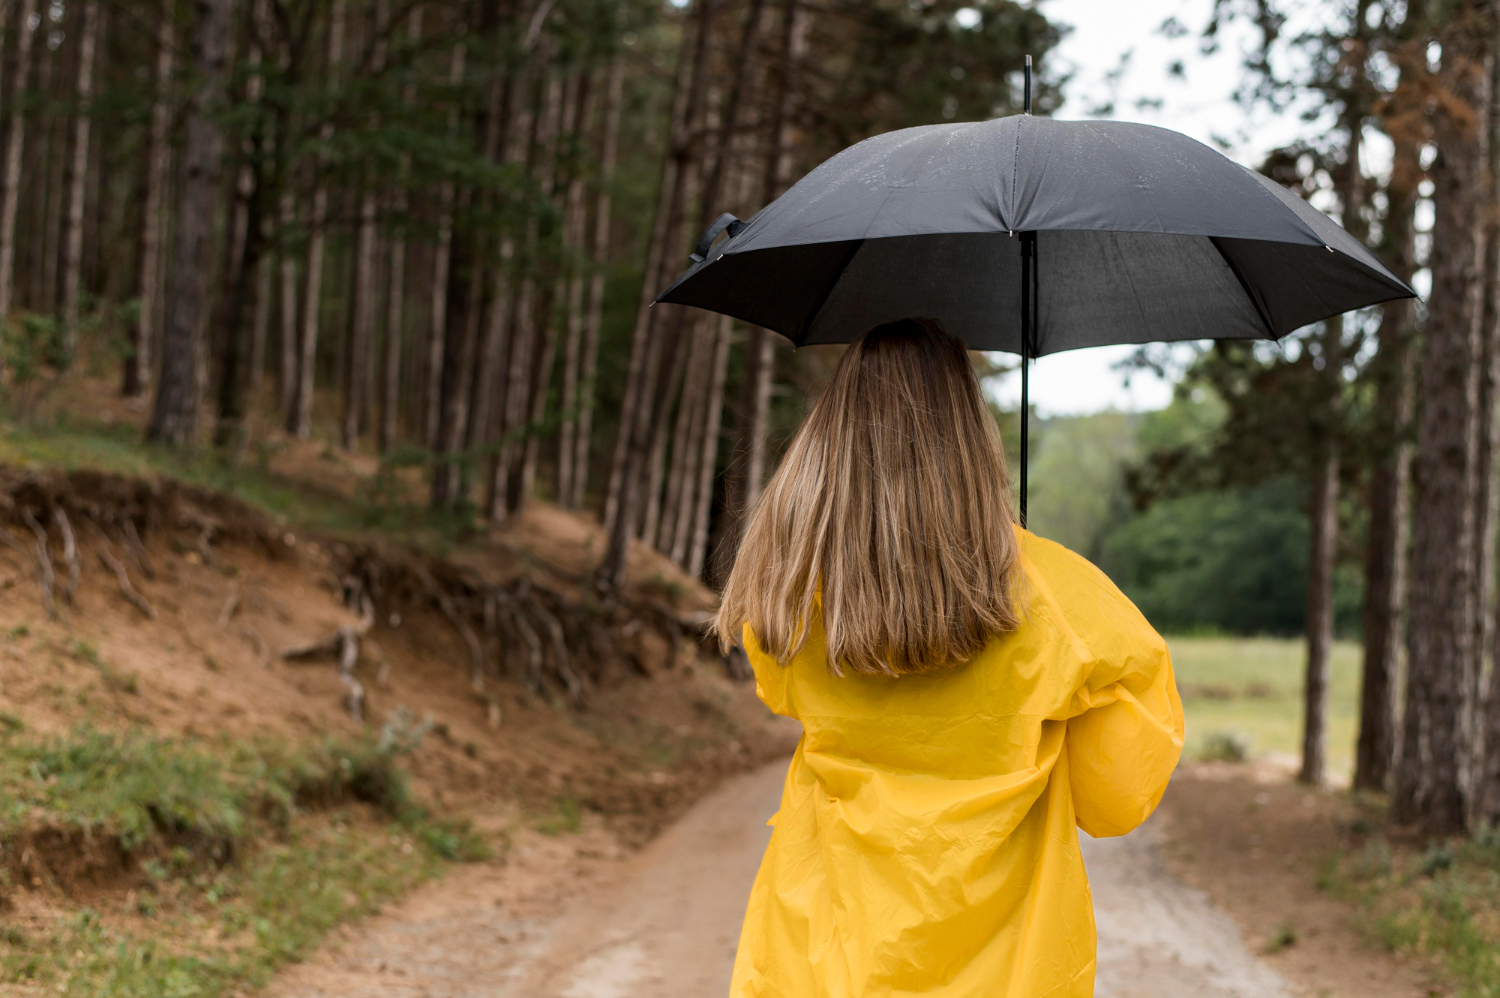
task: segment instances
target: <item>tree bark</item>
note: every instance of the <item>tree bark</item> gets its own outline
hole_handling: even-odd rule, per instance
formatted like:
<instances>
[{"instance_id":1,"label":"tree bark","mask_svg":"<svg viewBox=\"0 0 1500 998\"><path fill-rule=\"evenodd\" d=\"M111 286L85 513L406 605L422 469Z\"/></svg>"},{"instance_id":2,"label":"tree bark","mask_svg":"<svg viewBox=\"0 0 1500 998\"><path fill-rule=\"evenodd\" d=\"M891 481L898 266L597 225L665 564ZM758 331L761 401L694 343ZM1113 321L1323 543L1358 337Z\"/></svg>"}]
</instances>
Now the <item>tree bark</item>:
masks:
<instances>
[{"instance_id":1,"label":"tree bark","mask_svg":"<svg viewBox=\"0 0 1500 998\"><path fill-rule=\"evenodd\" d=\"M693 578L701 577L704 571L710 533L717 456L723 421L723 404L733 320L727 316L718 316L716 329L709 401L704 420L705 426L702 436L702 452L699 459L696 508L692 519L691 537L683 567Z\"/></svg>"},{"instance_id":2,"label":"tree bark","mask_svg":"<svg viewBox=\"0 0 1500 998\"><path fill-rule=\"evenodd\" d=\"M216 424L214 434L215 446L226 447L244 442L245 394L248 383L245 332L247 321L258 321L254 313L258 289L250 283L258 275L267 237L265 181L262 175L263 150L268 136L253 133L242 138L232 194L232 207L218 308L218 334L221 346ZM253 69L246 81L244 101L252 106L260 102L264 89L263 51L253 26L245 61ZM265 20L265 0L253 0L252 19L255 25Z\"/></svg>"},{"instance_id":3,"label":"tree bark","mask_svg":"<svg viewBox=\"0 0 1500 998\"><path fill-rule=\"evenodd\" d=\"M172 1L163 0L157 27L153 94L148 133L143 192L138 232L137 318L130 332L130 350L123 362L122 395L139 398L149 387L155 362L154 347L158 334L163 273L161 247L165 232L164 209L170 163L171 87L176 43Z\"/></svg>"},{"instance_id":4,"label":"tree bark","mask_svg":"<svg viewBox=\"0 0 1500 998\"><path fill-rule=\"evenodd\" d=\"M1353 784L1356 789L1389 790L1397 740L1398 712L1398 652L1406 604L1409 492L1412 451L1408 437L1415 408L1415 386L1411 371L1414 342L1415 309L1408 298L1383 305L1378 350L1370 369L1376 384L1374 411L1379 459L1372 473L1365 565L1365 601L1363 609L1363 661L1359 730ZM1394 142L1392 176L1387 188L1388 207L1385 222L1386 262L1401 279L1409 280L1415 269L1414 214L1421 171L1418 160L1421 137L1398 125L1387 129ZM1408 103L1413 86L1410 70L1402 67L1405 90L1398 88L1397 97Z\"/></svg>"},{"instance_id":5,"label":"tree bark","mask_svg":"<svg viewBox=\"0 0 1500 998\"><path fill-rule=\"evenodd\" d=\"M7 322L13 303L16 239L16 221L20 199L22 153L25 133L24 102L18 98L25 93L31 62L31 52L36 31L31 26L30 21L36 14L36 0L21 0L17 31L16 62L12 98L7 115L4 169L4 191L0 206L0 329ZM3 373L3 357L0 357L0 373Z\"/></svg>"},{"instance_id":6,"label":"tree bark","mask_svg":"<svg viewBox=\"0 0 1500 998\"><path fill-rule=\"evenodd\" d=\"M772 332L757 326L750 329L746 344L739 408L740 418L734 453L730 461L731 475L725 512L726 519L714 563L726 572L738 542L739 528L759 500L766 476L767 454L766 442L775 365L775 342ZM762 167L762 205L771 203L783 191L790 168L791 81L803 34L803 11L796 0L784 0L779 26L775 63L767 88L766 129Z\"/></svg>"},{"instance_id":7,"label":"tree bark","mask_svg":"<svg viewBox=\"0 0 1500 998\"><path fill-rule=\"evenodd\" d=\"M372 366L377 328L378 203L377 190L379 180L378 176L366 175L360 196L355 255L354 297L345 388L345 402L342 426L341 441L344 451L355 451L370 408L368 371ZM385 35L389 19L389 0L374 0L369 72L377 76L384 71L386 54ZM368 125L372 131L379 126L379 115L372 114Z\"/></svg>"},{"instance_id":8,"label":"tree bark","mask_svg":"<svg viewBox=\"0 0 1500 998\"><path fill-rule=\"evenodd\" d=\"M271 302L271 287L272 271L266 258L258 259L255 275L255 285L252 312L251 340L249 354L250 359L246 385L252 390L258 390L264 380Z\"/></svg>"},{"instance_id":9,"label":"tree bark","mask_svg":"<svg viewBox=\"0 0 1500 998\"><path fill-rule=\"evenodd\" d=\"M561 368L556 483L556 500L566 506L574 491L573 484L579 365L587 316L585 301L588 233L587 178L582 170L575 166L568 184L565 202L565 262L567 277L565 300L566 325ZM582 89L574 130L577 135L588 134L593 113L593 88L586 84Z\"/></svg>"},{"instance_id":10,"label":"tree bark","mask_svg":"<svg viewBox=\"0 0 1500 998\"><path fill-rule=\"evenodd\" d=\"M535 356L528 386L528 405L524 415L527 421L519 454L519 466L516 470L508 499L508 513L516 513L533 494L541 446L541 437L556 358L558 340L552 305L558 299L566 300L567 286L565 272L559 274L551 293L547 296L535 334ZM575 92L559 111L560 128L549 131L545 152L552 164L552 172L559 175L558 156L559 134L571 134L588 115L592 102L591 78L586 74L576 81ZM578 217L583 208L580 187L576 202L571 200L574 188L570 182L566 187L569 199L564 206L564 220L581 234L582 224Z\"/></svg>"},{"instance_id":11,"label":"tree bark","mask_svg":"<svg viewBox=\"0 0 1500 998\"><path fill-rule=\"evenodd\" d=\"M315 163L308 236L304 295L302 300L301 323L295 400L287 431L302 439L310 437L314 395L328 204L328 195L325 156L320 152ZM329 87L337 87L341 76L347 0L332 0L329 22L327 76ZM332 139L334 123L325 120L320 130L320 140L325 147Z\"/></svg>"},{"instance_id":12,"label":"tree bark","mask_svg":"<svg viewBox=\"0 0 1500 998\"><path fill-rule=\"evenodd\" d=\"M382 369L381 420L378 441L380 452L388 452L396 444L400 408L402 347L405 331L404 321L407 242L407 213L409 209L408 185L410 181L411 154L403 154L390 202L393 229L390 240L387 283L385 348ZM419 6L410 15L408 37L414 45L422 38L422 10ZM415 87L409 83L403 91L403 105L408 108L414 106L416 99Z\"/></svg>"},{"instance_id":13,"label":"tree bark","mask_svg":"<svg viewBox=\"0 0 1500 998\"><path fill-rule=\"evenodd\" d=\"M1330 664L1333 635L1333 576L1336 551L1338 519L1337 513L1339 461L1337 445L1330 435L1314 479L1310 517L1310 544L1306 608L1306 668L1304 694L1304 723L1299 781L1318 786L1324 779ZM1324 346L1335 346L1342 331L1342 316L1327 321ZM1325 362L1331 366L1339 364L1336 353Z\"/></svg>"},{"instance_id":14,"label":"tree bark","mask_svg":"<svg viewBox=\"0 0 1500 998\"><path fill-rule=\"evenodd\" d=\"M1305 628L1307 662L1304 689L1304 724L1300 781L1314 786L1323 783L1326 758L1326 732L1334 624L1334 578L1337 553L1340 449L1343 415L1343 317L1326 320L1321 342L1323 367L1313 373L1318 382L1318 409L1314 416L1314 437L1320 443L1312 483ZM1365 184L1361 166L1362 136L1368 110L1365 65L1369 56L1366 14L1371 0L1359 0L1352 13L1352 32L1346 53L1351 83L1345 95L1340 124L1347 135L1344 162L1335 179L1344 228L1362 242L1368 234L1362 214Z\"/></svg>"},{"instance_id":15,"label":"tree bark","mask_svg":"<svg viewBox=\"0 0 1500 998\"><path fill-rule=\"evenodd\" d=\"M82 22L78 49L75 95L78 106L74 114L71 155L67 165L67 201L64 221L61 325L63 360L69 365L76 352L82 282L84 209L91 134L95 54L97 44L99 13L97 0L83 0L81 14Z\"/></svg>"},{"instance_id":16,"label":"tree bark","mask_svg":"<svg viewBox=\"0 0 1500 998\"><path fill-rule=\"evenodd\" d=\"M441 446L442 387L447 333L447 310L452 252L453 212L456 195L455 180L447 175L440 185L438 194L439 214L434 255L432 293L430 304L428 349L426 358L425 423L424 441L430 451L437 452ZM453 47L450 65L450 84L456 87L463 81L466 49L462 43ZM450 117L449 133L456 132L458 124L455 110Z\"/></svg>"},{"instance_id":17,"label":"tree bark","mask_svg":"<svg viewBox=\"0 0 1500 998\"><path fill-rule=\"evenodd\" d=\"M1413 526L1408 663L1401 755L1391 813L1396 822L1418 824L1431 836L1463 832L1468 819L1471 710L1467 702L1475 668L1473 559L1478 423L1478 323L1480 315L1478 270L1483 259L1482 186L1483 159L1481 114L1464 114L1440 105L1432 123L1437 153L1429 174L1433 187L1432 289L1423 346L1421 394L1414 473L1416 517ZM1455 32L1443 40L1441 80L1451 100L1478 111L1485 106L1487 52Z\"/></svg>"},{"instance_id":18,"label":"tree bark","mask_svg":"<svg viewBox=\"0 0 1500 998\"><path fill-rule=\"evenodd\" d=\"M636 475L637 452L642 453L649 447L649 428L641 425L646 419L647 380L653 377L661 344L652 331L660 312L650 307L652 295L649 290L659 275L671 230L672 214L680 209L682 179L677 148L687 143L688 122L695 118L696 88L706 56L706 41L710 32L708 3L696 0L687 23L698 25L690 43L686 31L680 48L671 119L672 153L665 158L643 274L643 285L634 322L618 428L602 512L603 528L612 535L608 554L600 569L599 587L608 589L622 580L625 552L636 529L637 506L632 502L629 516L621 516L627 495L637 491L631 477Z\"/></svg>"},{"instance_id":19,"label":"tree bark","mask_svg":"<svg viewBox=\"0 0 1500 998\"><path fill-rule=\"evenodd\" d=\"M682 410L689 421L674 437L674 464L679 464L675 452L682 451L682 459L668 484L668 514L658 545L680 566L687 567L697 532L702 476L707 473L711 485L716 462L724 376L718 365L727 362L727 353L719 348L730 330L712 316L695 316L692 332L699 366L685 384ZM737 206L742 194L738 189L740 172L733 170L732 156L735 139L740 134L742 101L760 29L765 0L751 0L747 7L730 85L722 106L712 116L716 144L707 160L697 228L701 232L729 205ZM711 506L701 514L711 516Z\"/></svg>"},{"instance_id":20,"label":"tree bark","mask_svg":"<svg viewBox=\"0 0 1500 998\"><path fill-rule=\"evenodd\" d=\"M579 357L577 424L572 434L571 491L560 499L567 508L577 509L583 505L588 485L599 337L602 320L611 224L611 186L617 155L623 84L623 63L617 54L610 64L608 91L605 108L597 193L595 207L588 314Z\"/></svg>"},{"instance_id":21,"label":"tree bark","mask_svg":"<svg viewBox=\"0 0 1500 998\"><path fill-rule=\"evenodd\" d=\"M182 182L179 189L172 264L164 327L162 372L148 434L151 439L179 447L190 446L195 441L202 380L199 369L203 361L203 344L209 312L208 261L212 260L215 207L218 195L223 142L217 116L227 74L232 0L197 0L191 60L199 83L188 107L184 133Z\"/></svg>"},{"instance_id":22,"label":"tree bark","mask_svg":"<svg viewBox=\"0 0 1500 998\"><path fill-rule=\"evenodd\" d=\"M293 423L297 392L297 376L299 351L298 338L298 310L299 280L297 254L291 245L292 237L296 224L296 208L294 196L290 190L283 190L279 198L277 223L278 231L278 330L279 350L278 379L278 408L289 426Z\"/></svg>"}]
</instances>

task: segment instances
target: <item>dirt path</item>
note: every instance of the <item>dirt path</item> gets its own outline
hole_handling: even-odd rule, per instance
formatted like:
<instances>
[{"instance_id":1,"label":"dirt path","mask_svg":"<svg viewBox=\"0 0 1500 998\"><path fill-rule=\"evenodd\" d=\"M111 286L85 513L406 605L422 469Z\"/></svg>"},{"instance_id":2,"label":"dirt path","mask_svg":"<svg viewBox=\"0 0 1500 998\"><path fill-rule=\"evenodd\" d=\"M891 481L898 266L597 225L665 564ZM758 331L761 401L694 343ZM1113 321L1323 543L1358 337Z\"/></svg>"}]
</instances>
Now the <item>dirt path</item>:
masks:
<instances>
[{"instance_id":1,"label":"dirt path","mask_svg":"<svg viewBox=\"0 0 1500 998\"><path fill-rule=\"evenodd\" d=\"M534 837L519 841L507 866L471 869L424 890L281 979L268 993L276 998L696 998L719 998L727 989L744 901L769 834L765 821L777 808L785 764L776 763L727 782L637 856L627 862L611 858L606 835L595 829L575 841ZM1099 998L1286 998L1292 993L1283 980L1247 950L1235 926L1197 891L1173 881L1157 859L1150 826L1129 838L1084 842L1100 928Z\"/></svg>"}]
</instances>

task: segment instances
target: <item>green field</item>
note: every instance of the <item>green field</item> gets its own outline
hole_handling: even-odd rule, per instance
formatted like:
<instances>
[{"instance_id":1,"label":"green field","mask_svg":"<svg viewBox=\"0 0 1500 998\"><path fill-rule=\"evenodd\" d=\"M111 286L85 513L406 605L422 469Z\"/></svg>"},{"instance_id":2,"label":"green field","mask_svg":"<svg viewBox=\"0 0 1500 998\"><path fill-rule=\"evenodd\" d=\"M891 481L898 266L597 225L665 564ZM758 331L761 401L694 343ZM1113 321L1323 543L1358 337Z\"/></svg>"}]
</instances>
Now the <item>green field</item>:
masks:
<instances>
[{"instance_id":1,"label":"green field","mask_svg":"<svg viewBox=\"0 0 1500 998\"><path fill-rule=\"evenodd\" d=\"M1303 715L1302 696L1305 650L1299 639L1247 638L1168 638L1187 719L1187 756L1198 758L1213 735L1235 734L1248 741L1251 755L1284 754L1299 758ZM1332 776L1346 775L1351 771L1357 728L1360 662L1360 647L1353 642L1341 641L1334 646L1327 763Z\"/></svg>"}]
</instances>

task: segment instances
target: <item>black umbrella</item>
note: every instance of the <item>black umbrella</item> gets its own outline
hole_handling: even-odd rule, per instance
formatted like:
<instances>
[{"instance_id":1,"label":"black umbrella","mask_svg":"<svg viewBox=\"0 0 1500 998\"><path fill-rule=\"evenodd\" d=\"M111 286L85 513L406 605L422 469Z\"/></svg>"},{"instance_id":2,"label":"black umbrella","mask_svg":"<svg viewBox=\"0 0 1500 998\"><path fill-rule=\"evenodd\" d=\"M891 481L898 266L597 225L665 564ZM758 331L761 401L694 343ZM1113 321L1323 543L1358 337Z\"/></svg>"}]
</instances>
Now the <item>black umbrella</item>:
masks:
<instances>
[{"instance_id":1,"label":"black umbrella","mask_svg":"<svg viewBox=\"0 0 1500 998\"><path fill-rule=\"evenodd\" d=\"M849 342L876 324L909 316L934 317L972 349L1019 353L1022 372L1021 519L1025 524L1030 360L1039 356L1096 345L1232 338L1279 338L1302 325L1415 292L1334 221L1276 183L1181 133L1148 125L1108 121L1061 121L1030 116L1030 58L1027 58L1026 114L979 122L915 127L874 136L828 159L746 223L724 214L700 238L691 268L657 299L725 313L783 334L796 345Z\"/></svg>"}]
</instances>

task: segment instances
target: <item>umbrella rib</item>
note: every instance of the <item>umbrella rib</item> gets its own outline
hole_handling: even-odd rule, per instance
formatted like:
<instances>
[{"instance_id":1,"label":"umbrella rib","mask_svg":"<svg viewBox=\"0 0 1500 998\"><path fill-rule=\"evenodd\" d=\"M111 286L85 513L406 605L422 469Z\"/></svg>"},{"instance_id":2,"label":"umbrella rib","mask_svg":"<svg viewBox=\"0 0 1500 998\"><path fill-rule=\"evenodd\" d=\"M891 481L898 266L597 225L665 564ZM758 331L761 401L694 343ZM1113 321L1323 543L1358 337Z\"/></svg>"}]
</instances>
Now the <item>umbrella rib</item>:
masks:
<instances>
[{"instance_id":1,"label":"umbrella rib","mask_svg":"<svg viewBox=\"0 0 1500 998\"><path fill-rule=\"evenodd\" d=\"M1238 266L1224 251L1217 237L1208 237L1210 242L1228 267L1249 299L1262 323L1266 329L1270 339L1279 340L1280 336L1276 333L1275 328L1258 294L1249 283L1247 279Z\"/></svg>"},{"instance_id":2,"label":"umbrella rib","mask_svg":"<svg viewBox=\"0 0 1500 998\"><path fill-rule=\"evenodd\" d=\"M850 240L852 247L842 262L834 271L834 275L821 295L816 308L809 311L806 321L802 323L793 344L799 346L804 343L808 334L817 321L855 256L863 246L866 239Z\"/></svg>"}]
</instances>

